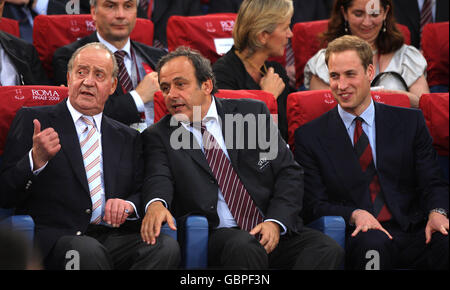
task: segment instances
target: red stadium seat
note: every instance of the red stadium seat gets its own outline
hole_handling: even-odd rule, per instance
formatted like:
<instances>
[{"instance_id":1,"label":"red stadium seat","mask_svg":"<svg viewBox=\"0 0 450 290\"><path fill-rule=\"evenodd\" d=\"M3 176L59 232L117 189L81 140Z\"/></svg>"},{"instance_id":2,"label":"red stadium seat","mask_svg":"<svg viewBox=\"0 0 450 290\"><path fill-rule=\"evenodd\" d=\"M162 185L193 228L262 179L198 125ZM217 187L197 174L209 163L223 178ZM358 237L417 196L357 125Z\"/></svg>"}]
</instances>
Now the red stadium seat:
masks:
<instances>
[{"instance_id":1,"label":"red stadium seat","mask_svg":"<svg viewBox=\"0 0 450 290\"><path fill-rule=\"evenodd\" d=\"M425 26L422 33L421 45L424 57L426 58L428 64L427 71L427 78L429 86L431 87L439 85L449 85L449 22L443 22L441 23L430 23Z\"/></svg>"},{"instance_id":2,"label":"red stadium seat","mask_svg":"<svg viewBox=\"0 0 450 290\"><path fill-rule=\"evenodd\" d=\"M292 93L288 96L287 105L288 135L288 140L291 150L294 150L294 133L297 128L319 117L333 108L337 105L337 103L330 90L317 90L313 91L305 91ZM405 94L397 94L376 92L372 92L372 97L374 101L390 105L404 107L410 107L410 102L408 96Z\"/></svg>"},{"instance_id":3,"label":"red stadium seat","mask_svg":"<svg viewBox=\"0 0 450 290\"><path fill-rule=\"evenodd\" d=\"M445 156L449 156L449 93L434 93L430 94L426 94L422 95L420 99L419 106L422 111L424 115L427 126L433 139L433 145L439 155Z\"/></svg>"},{"instance_id":4,"label":"red stadium seat","mask_svg":"<svg viewBox=\"0 0 450 290\"><path fill-rule=\"evenodd\" d=\"M52 105L60 102L67 97L68 91L68 87L52 86L4 86L0 88L0 109L1 113L0 118L0 155L3 154L3 150L5 145L7 135L11 124L17 111L24 106L31 106Z\"/></svg>"},{"instance_id":5,"label":"red stadium seat","mask_svg":"<svg viewBox=\"0 0 450 290\"><path fill-rule=\"evenodd\" d=\"M81 38L91 34L95 31L95 24L90 14L80 14L78 15L39 15L34 19L33 36L33 43L38 53L44 68L47 72L50 79L53 77L52 61L55 50L58 48L71 43ZM150 20L146 19L138 18L134 29L131 34L131 39L151 46L153 43L153 35L154 25Z\"/></svg>"},{"instance_id":6,"label":"red stadium seat","mask_svg":"<svg viewBox=\"0 0 450 290\"><path fill-rule=\"evenodd\" d=\"M296 86L299 87L303 85L304 77L304 68L309 59L317 53L320 49L326 47L321 42L318 36L328 28L328 20L318 20L320 21L302 22L296 23L293 28L293 32L292 45L294 53L296 73ZM407 26L396 24L404 36L406 44L410 44L410 32Z\"/></svg>"},{"instance_id":7,"label":"red stadium seat","mask_svg":"<svg viewBox=\"0 0 450 290\"><path fill-rule=\"evenodd\" d=\"M20 35L19 24L17 20L6 18L0 18L0 30L8 33L20 38Z\"/></svg>"},{"instance_id":8,"label":"red stadium seat","mask_svg":"<svg viewBox=\"0 0 450 290\"><path fill-rule=\"evenodd\" d=\"M272 115L277 115L278 111L277 102L272 94L264 91L254 90L220 90L214 95L219 98L230 99L248 98L260 100L264 102L267 106L269 110ZM154 108L155 112L154 123L158 122L164 116L169 113L166 107L164 98L161 91L155 93L154 100Z\"/></svg>"},{"instance_id":9,"label":"red stadium seat","mask_svg":"<svg viewBox=\"0 0 450 290\"><path fill-rule=\"evenodd\" d=\"M186 46L198 50L203 56L207 58L213 63L225 53L230 44L232 44L232 31L234 26L236 15L235 13L223 13L219 14L212 14L197 16L171 16L168 21L167 28L167 39L169 52L180 46Z\"/></svg>"}]
</instances>

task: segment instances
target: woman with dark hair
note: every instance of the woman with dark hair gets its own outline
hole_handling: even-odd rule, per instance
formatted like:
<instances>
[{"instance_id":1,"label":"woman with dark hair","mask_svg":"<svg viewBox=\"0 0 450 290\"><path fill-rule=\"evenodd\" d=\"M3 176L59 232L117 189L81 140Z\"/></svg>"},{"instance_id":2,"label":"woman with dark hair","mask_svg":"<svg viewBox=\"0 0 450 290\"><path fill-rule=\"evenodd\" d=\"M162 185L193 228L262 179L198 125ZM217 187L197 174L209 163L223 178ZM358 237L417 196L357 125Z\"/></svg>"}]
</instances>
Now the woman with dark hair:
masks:
<instances>
[{"instance_id":1,"label":"woman with dark hair","mask_svg":"<svg viewBox=\"0 0 450 290\"><path fill-rule=\"evenodd\" d=\"M402 34L397 28L393 12L392 0L336 0L332 12L327 31L322 34L322 41L328 43L341 36L351 34L367 41L372 47L374 56L373 63L376 68L376 76L372 85L381 86L385 89L397 92L400 91L407 94L413 107L418 107L420 96L425 93L429 93L429 89L425 75L427 64L425 58L415 47L404 44L404 39ZM322 49L308 61L305 67L305 87L312 90L329 89L329 80L328 69L325 62L325 49Z\"/></svg>"},{"instance_id":2,"label":"woman with dark hair","mask_svg":"<svg viewBox=\"0 0 450 290\"><path fill-rule=\"evenodd\" d=\"M286 71L280 63L267 61L271 57L278 57L283 56L289 40L293 35L290 26L293 10L292 0L244 0L239 10L234 27L233 33L234 45L231 50L217 61L213 66L218 88L236 90L244 89L253 90L262 90L272 93L277 100L278 108L278 126L283 139L287 140L287 128L286 107L287 97L290 92L289 81Z\"/></svg>"}]
</instances>

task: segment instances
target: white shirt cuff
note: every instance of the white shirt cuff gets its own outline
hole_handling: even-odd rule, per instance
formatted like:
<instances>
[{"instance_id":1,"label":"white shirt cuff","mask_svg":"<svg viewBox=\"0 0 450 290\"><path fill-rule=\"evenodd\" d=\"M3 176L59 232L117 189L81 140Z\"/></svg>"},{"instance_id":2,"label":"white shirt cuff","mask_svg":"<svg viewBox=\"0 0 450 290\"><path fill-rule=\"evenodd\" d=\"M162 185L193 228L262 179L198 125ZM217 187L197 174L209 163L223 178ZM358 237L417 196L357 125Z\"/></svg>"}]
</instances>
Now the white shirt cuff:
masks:
<instances>
[{"instance_id":1,"label":"white shirt cuff","mask_svg":"<svg viewBox=\"0 0 450 290\"><path fill-rule=\"evenodd\" d=\"M161 201L164 205L167 209L168 208L167 204L165 200L158 198L156 198L151 200L146 204L145 209L145 214L147 211L147 209L150 204L156 201Z\"/></svg>"},{"instance_id":2,"label":"white shirt cuff","mask_svg":"<svg viewBox=\"0 0 450 290\"><path fill-rule=\"evenodd\" d=\"M132 96L137 108L138 112L143 112L145 111L145 107L143 102L140 96L137 92L136 90L132 90L131 92L130 90L130 95Z\"/></svg>"},{"instance_id":3,"label":"white shirt cuff","mask_svg":"<svg viewBox=\"0 0 450 290\"><path fill-rule=\"evenodd\" d=\"M35 10L33 11L40 15L47 15L47 11L49 0L36 0L36 7L32 10Z\"/></svg>"},{"instance_id":4,"label":"white shirt cuff","mask_svg":"<svg viewBox=\"0 0 450 290\"><path fill-rule=\"evenodd\" d=\"M43 168L44 170L48 163L47 161L41 168L40 168L34 171L33 170L33 165L32 152L32 148L29 152L28 157L29 155L30 169L36 177L42 170L43 172Z\"/></svg>"},{"instance_id":5,"label":"white shirt cuff","mask_svg":"<svg viewBox=\"0 0 450 290\"><path fill-rule=\"evenodd\" d=\"M269 221L277 223L282 229L283 231L279 234L281 235L285 235L287 232L287 228L280 222L276 220L272 219L267 219L263 221L265 222Z\"/></svg>"}]
</instances>

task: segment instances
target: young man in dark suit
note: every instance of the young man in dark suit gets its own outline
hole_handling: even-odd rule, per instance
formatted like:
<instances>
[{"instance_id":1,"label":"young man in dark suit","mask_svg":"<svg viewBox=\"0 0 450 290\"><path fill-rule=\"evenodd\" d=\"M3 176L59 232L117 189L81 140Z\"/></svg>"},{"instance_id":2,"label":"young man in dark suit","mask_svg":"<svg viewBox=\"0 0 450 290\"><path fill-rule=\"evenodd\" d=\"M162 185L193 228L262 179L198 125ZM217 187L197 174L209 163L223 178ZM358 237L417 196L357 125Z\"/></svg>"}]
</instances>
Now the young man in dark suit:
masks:
<instances>
[{"instance_id":1,"label":"young man in dark suit","mask_svg":"<svg viewBox=\"0 0 450 290\"><path fill-rule=\"evenodd\" d=\"M348 226L346 244L347 266L352 269L365 269L373 267L380 269L406 268L448 269L448 183L443 178L422 113L418 110L395 107L373 102L369 87L375 71L372 61L372 50L368 43L353 36L345 36L330 43L326 53L326 60L329 70L331 90L339 105L319 118L297 129L295 133L295 160L305 168L305 209L312 218L327 215L343 216Z\"/></svg>"},{"instance_id":2,"label":"young man in dark suit","mask_svg":"<svg viewBox=\"0 0 450 290\"><path fill-rule=\"evenodd\" d=\"M159 235L161 224L166 221L174 229L172 215L181 220L192 213L207 216L210 228L208 255L209 266L233 269L265 269L269 267L288 269L334 269L340 266L343 252L334 240L317 231L305 227L299 214L302 207L303 187L303 169L293 160L292 154L279 134L264 103L250 100L219 99L213 96L216 90L210 62L198 53L185 48L180 48L161 59L158 68L159 81L169 113L161 121L143 131L146 174L143 194L146 213L140 232L144 240L152 244Z\"/></svg>"},{"instance_id":3,"label":"young man in dark suit","mask_svg":"<svg viewBox=\"0 0 450 290\"><path fill-rule=\"evenodd\" d=\"M143 243L139 233L140 219L143 215L141 208L141 189L143 173L142 143L139 132L103 115L103 108L108 97L116 88L118 70L114 55L101 43L91 43L77 50L69 61L68 77L69 98L54 106L23 108L19 110L12 124L7 140L0 170L0 207L16 207L16 213L31 215L35 223L35 241L41 252L46 269L62 269L74 267L78 269L165 269L176 268L180 260L178 243L170 237L162 235L155 246ZM66 258L75 257L78 264Z\"/></svg>"},{"instance_id":4,"label":"young man in dark suit","mask_svg":"<svg viewBox=\"0 0 450 290\"><path fill-rule=\"evenodd\" d=\"M36 50L33 45L21 39L0 30L0 86L13 85L44 85L48 84L47 76L42 66ZM0 0L0 22L2 17L5 0Z\"/></svg>"},{"instance_id":5,"label":"young man in dark suit","mask_svg":"<svg viewBox=\"0 0 450 290\"><path fill-rule=\"evenodd\" d=\"M154 70L158 61L166 52L160 49L153 48L141 43L130 40L130 34L136 24L137 0L91 0L91 14L96 24L96 32L73 43L56 50L53 59L53 66L55 74L55 85L66 84L65 75L69 58L76 49L89 42L100 42L104 44L114 53L121 51L125 52L123 59L123 71L119 62L119 83L115 91L110 97L105 106L104 114L127 125L139 124L139 129L153 123L154 114L153 101L154 93L159 90L156 74ZM143 113L145 113L145 119L141 119Z\"/></svg>"}]
</instances>

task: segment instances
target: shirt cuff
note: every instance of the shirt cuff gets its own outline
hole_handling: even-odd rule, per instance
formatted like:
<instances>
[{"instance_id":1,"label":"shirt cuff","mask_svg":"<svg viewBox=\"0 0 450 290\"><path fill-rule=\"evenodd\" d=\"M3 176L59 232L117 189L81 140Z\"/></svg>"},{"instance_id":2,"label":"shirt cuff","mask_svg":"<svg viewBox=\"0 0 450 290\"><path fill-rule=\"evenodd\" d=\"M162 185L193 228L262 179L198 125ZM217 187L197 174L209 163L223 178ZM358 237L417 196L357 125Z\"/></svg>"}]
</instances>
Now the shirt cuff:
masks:
<instances>
[{"instance_id":1,"label":"shirt cuff","mask_svg":"<svg viewBox=\"0 0 450 290\"><path fill-rule=\"evenodd\" d=\"M282 229L283 230L280 234L281 236L286 234L287 233L287 229L282 223L277 220L273 219L268 219L264 220L264 222L268 222L269 221L277 223Z\"/></svg>"},{"instance_id":2,"label":"shirt cuff","mask_svg":"<svg viewBox=\"0 0 450 290\"><path fill-rule=\"evenodd\" d=\"M32 171L33 175L37 176L40 172L44 170L48 163L47 161L41 168L40 168L34 171L33 170L33 165L32 152L32 148L29 152L28 157L29 155L30 169Z\"/></svg>"},{"instance_id":3,"label":"shirt cuff","mask_svg":"<svg viewBox=\"0 0 450 290\"><path fill-rule=\"evenodd\" d=\"M128 203L134 208L134 217L128 217L127 220L138 220L140 217L136 208L133 202L125 200Z\"/></svg>"},{"instance_id":4,"label":"shirt cuff","mask_svg":"<svg viewBox=\"0 0 450 290\"><path fill-rule=\"evenodd\" d=\"M49 0L35 0L36 2L36 7L32 10L35 10L33 11L40 15L47 15L47 11Z\"/></svg>"},{"instance_id":5,"label":"shirt cuff","mask_svg":"<svg viewBox=\"0 0 450 290\"><path fill-rule=\"evenodd\" d=\"M140 96L137 92L136 90L133 90L129 92L133 99L136 105L138 112L142 113L143 112L145 111L145 107L143 102Z\"/></svg>"}]
</instances>

